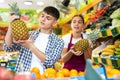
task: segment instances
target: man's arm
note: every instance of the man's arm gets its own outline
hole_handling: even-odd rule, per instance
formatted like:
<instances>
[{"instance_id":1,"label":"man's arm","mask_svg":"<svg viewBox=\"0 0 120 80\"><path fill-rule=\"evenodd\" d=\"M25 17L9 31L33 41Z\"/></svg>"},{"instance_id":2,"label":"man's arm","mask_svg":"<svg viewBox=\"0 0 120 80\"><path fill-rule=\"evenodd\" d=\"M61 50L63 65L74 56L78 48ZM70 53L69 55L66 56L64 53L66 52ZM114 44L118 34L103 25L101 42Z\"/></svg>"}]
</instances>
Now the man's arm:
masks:
<instances>
[{"instance_id":1,"label":"man's arm","mask_svg":"<svg viewBox=\"0 0 120 80\"><path fill-rule=\"evenodd\" d=\"M12 39L12 30L10 24L9 25L8 30L5 37L5 43L8 47L9 46L11 45L13 40Z\"/></svg>"},{"instance_id":2,"label":"man's arm","mask_svg":"<svg viewBox=\"0 0 120 80\"><path fill-rule=\"evenodd\" d=\"M15 14L11 12L10 14L10 18L8 30L5 37L5 42L7 46L10 46L11 45L13 40L12 33L12 28L11 24L14 20L19 19L19 16L13 15Z\"/></svg>"},{"instance_id":3,"label":"man's arm","mask_svg":"<svg viewBox=\"0 0 120 80\"><path fill-rule=\"evenodd\" d=\"M42 61L40 62L44 62L46 57L45 53L42 52L35 47L35 45L32 45L30 48L31 52L32 52Z\"/></svg>"}]
</instances>

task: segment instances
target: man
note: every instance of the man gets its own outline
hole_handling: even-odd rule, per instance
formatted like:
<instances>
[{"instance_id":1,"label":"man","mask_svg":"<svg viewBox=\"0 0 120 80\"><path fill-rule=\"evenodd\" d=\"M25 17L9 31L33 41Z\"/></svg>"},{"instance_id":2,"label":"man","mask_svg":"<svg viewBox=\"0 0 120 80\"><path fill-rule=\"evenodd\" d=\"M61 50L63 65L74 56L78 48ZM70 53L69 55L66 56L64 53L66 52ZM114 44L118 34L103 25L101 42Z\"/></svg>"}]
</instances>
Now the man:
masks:
<instances>
[{"instance_id":1,"label":"man","mask_svg":"<svg viewBox=\"0 0 120 80\"><path fill-rule=\"evenodd\" d=\"M9 51L10 52L15 51L19 51L19 56L16 64L15 71L19 72L21 69L21 65L22 67L22 71L26 71L34 67L38 67L40 70L41 74L43 73L45 69L49 67L53 67L54 63L60 58L61 54L64 44L63 40L61 39L55 34L52 31L53 26L55 26L60 15L58 10L55 8L51 6L47 6L49 7L44 8L43 12L40 16L40 21L39 19L40 25L40 26L39 30L35 31L31 31L29 36L30 36L28 40L25 40L13 41L11 33L12 33L11 26L11 24L9 27L5 37L4 48L5 51ZM17 16L14 15L10 16L10 23L17 18L20 18Z\"/></svg>"}]
</instances>

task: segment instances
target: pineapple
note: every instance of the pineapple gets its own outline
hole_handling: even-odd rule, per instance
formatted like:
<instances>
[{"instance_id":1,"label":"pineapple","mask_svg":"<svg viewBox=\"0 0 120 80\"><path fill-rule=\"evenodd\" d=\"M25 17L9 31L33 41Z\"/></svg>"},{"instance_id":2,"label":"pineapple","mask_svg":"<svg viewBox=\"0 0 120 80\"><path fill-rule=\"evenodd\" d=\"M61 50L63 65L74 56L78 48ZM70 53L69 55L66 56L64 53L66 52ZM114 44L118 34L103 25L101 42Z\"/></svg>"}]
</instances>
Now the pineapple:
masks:
<instances>
[{"instance_id":1,"label":"pineapple","mask_svg":"<svg viewBox=\"0 0 120 80\"><path fill-rule=\"evenodd\" d=\"M88 48L89 44L88 40L86 39L82 39L80 40L74 44L74 49L75 51L79 51L83 52Z\"/></svg>"},{"instance_id":2,"label":"pineapple","mask_svg":"<svg viewBox=\"0 0 120 80\"><path fill-rule=\"evenodd\" d=\"M20 20L21 19L17 19L15 20L11 23L12 29L12 34L13 38L17 41L18 40L24 40L28 39L28 29L24 21ZM14 15L21 16L19 9L16 2L11 5L9 3L10 9L11 7L11 12L15 13L14 14Z\"/></svg>"}]
</instances>

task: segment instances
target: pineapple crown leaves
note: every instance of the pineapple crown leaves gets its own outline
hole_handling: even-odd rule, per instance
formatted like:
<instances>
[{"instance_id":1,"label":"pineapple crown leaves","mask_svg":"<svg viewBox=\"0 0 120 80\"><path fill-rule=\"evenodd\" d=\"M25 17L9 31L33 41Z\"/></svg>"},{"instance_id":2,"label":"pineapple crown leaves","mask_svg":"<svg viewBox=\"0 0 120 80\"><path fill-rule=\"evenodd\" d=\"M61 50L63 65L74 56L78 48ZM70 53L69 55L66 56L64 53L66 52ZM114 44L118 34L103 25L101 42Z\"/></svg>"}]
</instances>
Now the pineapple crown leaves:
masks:
<instances>
[{"instance_id":1,"label":"pineapple crown leaves","mask_svg":"<svg viewBox=\"0 0 120 80\"><path fill-rule=\"evenodd\" d=\"M17 2L15 2L11 4L7 4L10 6L12 13L13 11L15 15L21 16L19 9L18 5L17 7Z\"/></svg>"}]
</instances>

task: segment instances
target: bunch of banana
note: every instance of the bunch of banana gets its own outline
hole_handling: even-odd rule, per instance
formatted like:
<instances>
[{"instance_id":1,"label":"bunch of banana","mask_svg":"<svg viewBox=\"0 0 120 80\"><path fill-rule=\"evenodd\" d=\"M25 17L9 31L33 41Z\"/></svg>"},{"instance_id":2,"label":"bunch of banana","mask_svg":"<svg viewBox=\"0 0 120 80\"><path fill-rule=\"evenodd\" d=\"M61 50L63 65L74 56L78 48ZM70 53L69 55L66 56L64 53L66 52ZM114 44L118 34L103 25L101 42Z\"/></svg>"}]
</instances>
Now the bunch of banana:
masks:
<instances>
[{"instance_id":1,"label":"bunch of banana","mask_svg":"<svg viewBox=\"0 0 120 80\"><path fill-rule=\"evenodd\" d=\"M120 56L120 40L116 40L114 43L114 45L118 46L115 48L115 54L116 56Z\"/></svg>"},{"instance_id":2,"label":"bunch of banana","mask_svg":"<svg viewBox=\"0 0 120 80\"><path fill-rule=\"evenodd\" d=\"M115 49L115 54L116 56L120 56L120 45L116 48Z\"/></svg>"},{"instance_id":3,"label":"bunch of banana","mask_svg":"<svg viewBox=\"0 0 120 80\"><path fill-rule=\"evenodd\" d=\"M84 17L84 22L86 23L90 18L93 14L91 13L87 13Z\"/></svg>"},{"instance_id":4,"label":"bunch of banana","mask_svg":"<svg viewBox=\"0 0 120 80\"><path fill-rule=\"evenodd\" d=\"M114 55L115 51L115 47L116 48L118 47L115 45L107 45L107 47L102 50L102 56L107 56Z\"/></svg>"},{"instance_id":5,"label":"bunch of banana","mask_svg":"<svg viewBox=\"0 0 120 80\"><path fill-rule=\"evenodd\" d=\"M114 43L114 46L115 44L118 48L120 44L120 40L116 40Z\"/></svg>"}]
</instances>

